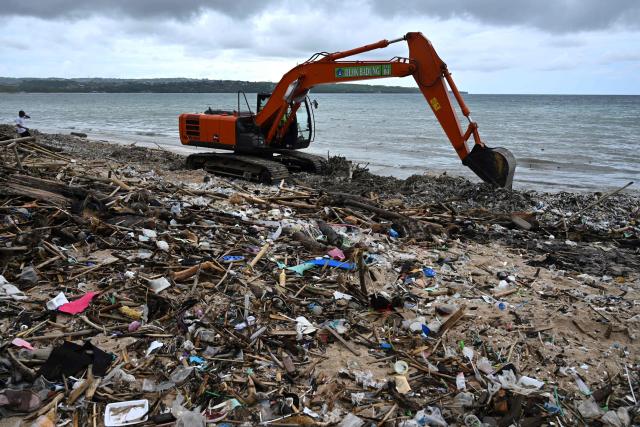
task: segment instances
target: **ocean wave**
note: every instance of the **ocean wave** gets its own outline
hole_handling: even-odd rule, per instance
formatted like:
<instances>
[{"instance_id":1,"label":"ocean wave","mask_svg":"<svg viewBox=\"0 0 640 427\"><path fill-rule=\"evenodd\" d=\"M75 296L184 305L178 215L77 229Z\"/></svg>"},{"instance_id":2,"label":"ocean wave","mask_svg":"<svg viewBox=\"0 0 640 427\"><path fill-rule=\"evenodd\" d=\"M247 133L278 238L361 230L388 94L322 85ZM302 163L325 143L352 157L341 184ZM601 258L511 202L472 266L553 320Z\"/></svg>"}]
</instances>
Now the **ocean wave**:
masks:
<instances>
[{"instance_id":1,"label":"ocean wave","mask_svg":"<svg viewBox=\"0 0 640 427\"><path fill-rule=\"evenodd\" d=\"M136 135L145 136L167 136L166 134L157 132L149 131L136 131L135 133Z\"/></svg>"},{"instance_id":2,"label":"ocean wave","mask_svg":"<svg viewBox=\"0 0 640 427\"><path fill-rule=\"evenodd\" d=\"M588 163L561 162L550 160L530 158L517 158L517 166L519 167L540 170L552 170L575 171L586 172L590 171L595 172L604 172L627 173L633 174L638 172L635 170L622 168Z\"/></svg>"}]
</instances>

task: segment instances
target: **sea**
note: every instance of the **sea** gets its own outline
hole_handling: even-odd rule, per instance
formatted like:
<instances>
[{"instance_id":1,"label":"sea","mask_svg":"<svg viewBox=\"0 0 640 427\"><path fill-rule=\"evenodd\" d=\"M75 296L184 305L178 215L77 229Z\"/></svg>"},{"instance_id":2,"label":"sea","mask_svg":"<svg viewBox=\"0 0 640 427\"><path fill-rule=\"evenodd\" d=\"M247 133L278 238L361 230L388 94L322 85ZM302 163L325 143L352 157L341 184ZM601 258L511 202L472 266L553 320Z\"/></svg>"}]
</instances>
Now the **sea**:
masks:
<instances>
[{"instance_id":1,"label":"sea","mask_svg":"<svg viewBox=\"0 0 640 427\"><path fill-rule=\"evenodd\" d=\"M634 180L631 190L640 188L640 96L508 95L466 94L465 98L484 141L489 147L506 147L518 159L513 188L553 192L564 191L584 192L613 190ZM319 106L313 110L316 130L314 141L306 151L323 155L342 155L378 174L405 178L411 175L448 173L478 180L476 176L461 163L421 94L310 94ZM178 114L185 112L201 112L210 106L215 109L238 110L238 95L234 93L174 93L64 93L56 94L21 93L17 94L0 94L0 122L12 123L21 108L31 116L30 127L49 133L83 132L93 139L147 146L157 146L178 151L202 151L202 149L181 146L178 135ZM248 103L240 96L240 110L255 109L256 94L247 94Z\"/></svg>"}]
</instances>

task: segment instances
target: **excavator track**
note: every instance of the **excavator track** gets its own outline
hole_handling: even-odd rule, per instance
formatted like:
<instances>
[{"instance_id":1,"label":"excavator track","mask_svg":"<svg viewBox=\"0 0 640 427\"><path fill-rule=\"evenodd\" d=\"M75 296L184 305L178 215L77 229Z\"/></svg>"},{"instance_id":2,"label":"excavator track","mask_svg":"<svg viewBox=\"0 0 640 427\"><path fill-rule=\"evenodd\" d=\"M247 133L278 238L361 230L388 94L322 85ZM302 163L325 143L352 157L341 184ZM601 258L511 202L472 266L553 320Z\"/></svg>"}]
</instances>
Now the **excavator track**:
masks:
<instances>
[{"instance_id":1,"label":"excavator track","mask_svg":"<svg viewBox=\"0 0 640 427\"><path fill-rule=\"evenodd\" d=\"M204 153L200 154L193 154L187 157L187 166L191 169L203 169L208 172L213 174L239 178L267 184L274 184L289 176L288 169L282 164L274 160L261 157L234 154L210 153Z\"/></svg>"},{"instance_id":2,"label":"excavator track","mask_svg":"<svg viewBox=\"0 0 640 427\"><path fill-rule=\"evenodd\" d=\"M325 158L321 156L303 152L291 150L279 150L275 152L280 154L273 159L285 165L289 170L307 172L318 174L322 174L326 170L327 162Z\"/></svg>"}]
</instances>

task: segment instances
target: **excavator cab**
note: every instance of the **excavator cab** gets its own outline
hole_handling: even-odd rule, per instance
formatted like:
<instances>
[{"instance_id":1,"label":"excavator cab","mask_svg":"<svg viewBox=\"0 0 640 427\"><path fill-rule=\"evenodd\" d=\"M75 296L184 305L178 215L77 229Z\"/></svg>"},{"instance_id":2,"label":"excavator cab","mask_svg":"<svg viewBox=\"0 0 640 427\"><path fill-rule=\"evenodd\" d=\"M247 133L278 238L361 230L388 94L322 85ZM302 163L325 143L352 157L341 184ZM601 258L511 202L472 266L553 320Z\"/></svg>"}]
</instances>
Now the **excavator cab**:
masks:
<instances>
[{"instance_id":1,"label":"excavator cab","mask_svg":"<svg viewBox=\"0 0 640 427\"><path fill-rule=\"evenodd\" d=\"M270 145L274 148L293 149L300 149L308 147L313 139L314 117L309 102L308 97L305 96L299 103L295 109L294 116L285 133L279 141L275 141ZM259 113L269 101L271 94L267 93L257 93L256 113ZM289 106L286 113L280 119L280 125L284 127L293 109Z\"/></svg>"}]
</instances>

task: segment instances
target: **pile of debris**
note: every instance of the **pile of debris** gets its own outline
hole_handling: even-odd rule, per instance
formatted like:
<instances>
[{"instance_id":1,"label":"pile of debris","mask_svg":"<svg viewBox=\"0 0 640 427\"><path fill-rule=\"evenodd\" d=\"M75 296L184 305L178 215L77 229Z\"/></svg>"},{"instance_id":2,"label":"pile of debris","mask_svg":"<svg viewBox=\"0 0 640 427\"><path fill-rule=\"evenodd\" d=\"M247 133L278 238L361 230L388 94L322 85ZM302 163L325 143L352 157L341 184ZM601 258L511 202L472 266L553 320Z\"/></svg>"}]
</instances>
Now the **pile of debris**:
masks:
<instances>
[{"instance_id":1,"label":"pile of debris","mask_svg":"<svg viewBox=\"0 0 640 427\"><path fill-rule=\"evenodd\" d=\"M214 425L421 426L596 425L624 426L640 422L638 403L640 372L637 333L640 320L637 246L622 244L638 240L638 197L618 194L608 199L635 203L607 229L553 205L530 207L535 195L479 188L493 206L482 205L482 198L463 189L478 186L453 177L411 179L400 192L352 191L362 180L380 180L357 168L344 175L335 167L332 184L302 175L273 187L209 176L203 172L164 167L163 160L176 156L163 150L135 149L136 157L121 156L125 148L62 135L38 135L37 140L19 141L0 161L0 323L0 425ZM587 273L579 261L590 247L595 255L618 253ZM418 198L425 185L443 187L431 200ZM446 193L449 181L460 191Z\"/></svg>"}]
</instances>

